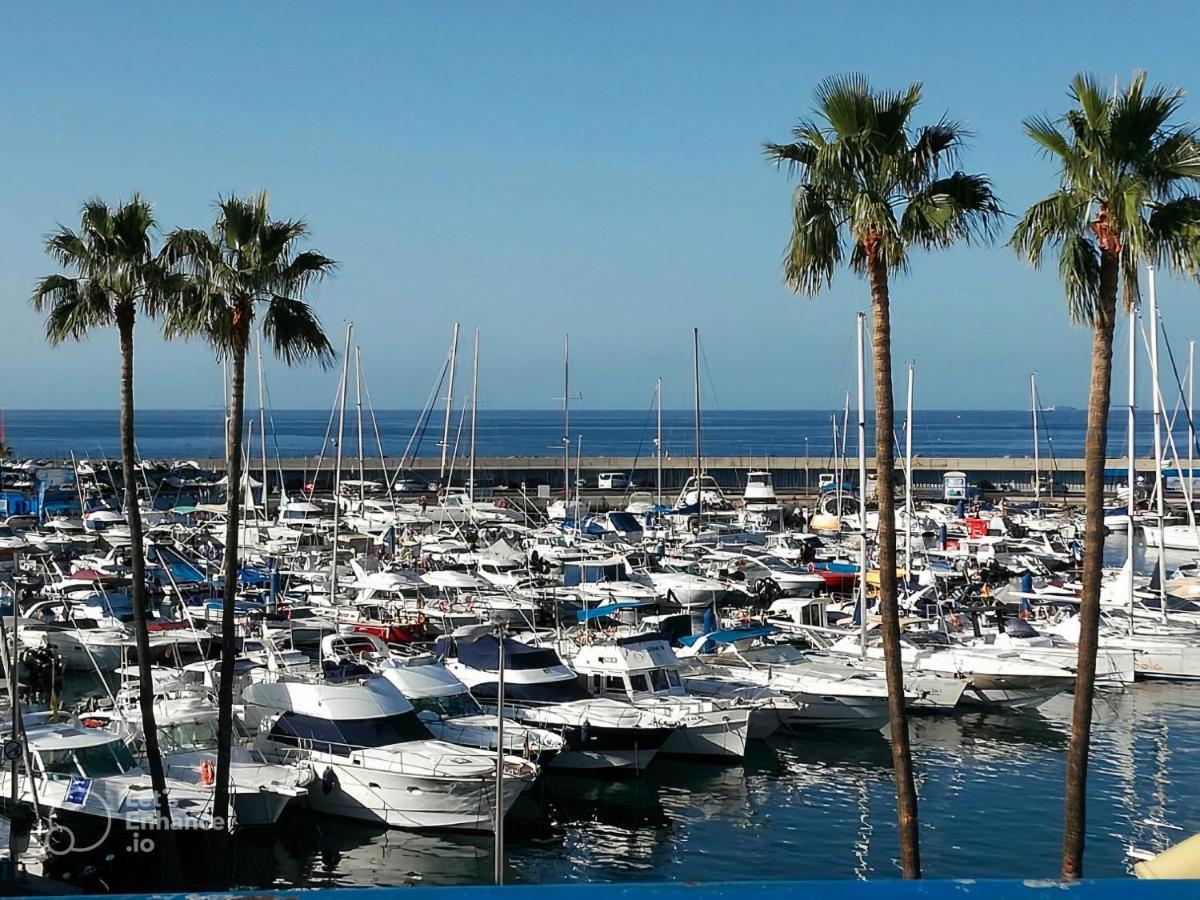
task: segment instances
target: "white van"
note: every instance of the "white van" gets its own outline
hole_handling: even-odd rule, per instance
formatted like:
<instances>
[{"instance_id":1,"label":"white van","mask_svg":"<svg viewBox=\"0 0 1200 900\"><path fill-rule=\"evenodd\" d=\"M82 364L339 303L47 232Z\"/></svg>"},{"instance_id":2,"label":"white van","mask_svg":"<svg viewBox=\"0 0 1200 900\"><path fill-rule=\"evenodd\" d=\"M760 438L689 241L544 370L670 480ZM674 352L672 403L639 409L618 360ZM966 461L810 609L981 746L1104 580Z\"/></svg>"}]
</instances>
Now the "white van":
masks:
<instances>
[{"instance_id":1,"label":"white van","mask_svg":"<svg viewBox=\"0 0 1200 900\"><path fill-rule=\"evenodd\" d=\"M598 489L603 490L623 490L627 488L629 484L627 476L623 473L610 473L600 473L597 482Z\"/></svg>"}]
</instances>

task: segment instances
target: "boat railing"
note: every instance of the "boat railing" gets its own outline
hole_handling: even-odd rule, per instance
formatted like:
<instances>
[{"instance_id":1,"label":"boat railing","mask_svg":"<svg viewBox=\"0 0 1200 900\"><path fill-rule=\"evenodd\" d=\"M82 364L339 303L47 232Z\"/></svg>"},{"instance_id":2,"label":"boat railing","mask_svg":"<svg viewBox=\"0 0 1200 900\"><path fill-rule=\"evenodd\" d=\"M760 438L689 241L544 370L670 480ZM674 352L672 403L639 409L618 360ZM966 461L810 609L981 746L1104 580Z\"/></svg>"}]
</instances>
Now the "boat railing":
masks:
<instances>
[{"instance_id":1,"label":"boat railing","mask_svg":"<svg viewBox=\"0 0 1200 900\"><path fill-rule=\"evenodd\" d=\"M470 752L466 746L459 751L440 753L422 752L418 754L403 749L404 744L395 744L372 747L307 738L289 738L286 743L278 739L274 741L278 749L272 754L282 763L287 765L311 761L311 754L345 757L347 761L353 764L355 755L373 751L384 753L396 760L402 768L409 770L408 774L463 778L462 772L453 770L462 764L464 755ZM536 774L536 768L531 769L529 763L505 753L505 774L515 778ZM479 776L485 781L494 777L493 770ZM412 764L419 757L420 765Z\"/></svg>"}]
</instances>

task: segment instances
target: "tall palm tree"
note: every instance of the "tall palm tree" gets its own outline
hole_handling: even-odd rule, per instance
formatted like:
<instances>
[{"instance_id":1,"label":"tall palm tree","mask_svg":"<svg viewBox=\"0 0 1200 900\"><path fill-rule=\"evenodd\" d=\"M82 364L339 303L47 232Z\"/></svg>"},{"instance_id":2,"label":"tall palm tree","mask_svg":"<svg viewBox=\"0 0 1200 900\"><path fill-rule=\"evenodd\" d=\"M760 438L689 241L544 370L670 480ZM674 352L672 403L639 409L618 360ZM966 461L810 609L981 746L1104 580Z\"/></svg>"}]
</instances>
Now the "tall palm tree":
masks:
<instances>
[{"instance_id":1,"label":"tall palm tree","mask_svg":"<svg viewBox=\"0 0 1200 900\"><path fill-rule=\"evenodd\" d=\"M256 318L261 315L263 333L277 355L289 364L309 358L328 365L335 352L305 297L308 288L333 270L336 263L317 252L297 249L309 231L302 220L278 220L270 218L266 191L247 198L232 196L217 201L217 217L209 233L193 229L174 230L165 241L164 258L190 281L186 301L169 309L165 325L168 335L203 335L220 357L231 361L231 399L227 443L227 515L223 565L222 650L218 699L218 745L214 818L228 819L235 645L234 612L239 570L238 534L241 500L245 360Z\"/></svg>"},{"instance_id":2,"label":"tall palm tree","mask_svg":"<svg viewBox=\"0 0 1200 900\"><path fill-rule=\"evenodd\" d=\"M1085 449L1085 536L1077 668L1072 727L1066 771L1062 876L1070 879L1081 877L1085 837L1085 794L1098 637L1100 584L1104 535L1103 492L1112 367L1112 345L1119 290L1123 290L1126 310L1139 299L1138 266L1156 262L1174 271L1194 273L1200 253L1200 197L1195 192L1200 180L1200 146L1195 128L1170 124L1182 101L1183 92L1163 86L1147 87L1145 73L1137 72L1124 90L1105 91L1090 75L1076 75L1070 87L1071 108L1057 121L1038 116L1024 121L1024 131L1059 167L1058 190L1029 207L1014 229L1010 245L1033 266L1039 266L1048 247L1056 251L1070 319L1092 328L1091 376Z\"/></svg>"},{"instance_id":3,"label":"tall palm tree","mask_svg":"<svg viewBox=\"0 0 1200 900\"><path fill-rule=\"evenodd\" d=\"M31 300L38 312L47 311L46 336L51 344L87 338L93 330L115 326L120 340L120 437L125 513L130 532L131 588L139 678L139 696L146 756L161 821L169 829L170 818L163 763L159 750L153 702L154 696L146 610L145 561L135 462L134 331L137 316L154 317L168 305L181 287L181 279L169 274L152 248L152 235L156 227L151 205L135 192L129 201L111 208L97 198L84 203L78 231L62 226L46 238L46 250L62 268L75 274L51 274L38 281ZM169 874L174 873L173 843L168 839L163 860Z\"/></svg>"},{"instance_id":4,"label":"tall palm tree","mask_svg":"<svg viewBox=\"0 0 1200 900\"><path fill-rule=\"evenodd\" d=\"M878 512L879 605L889 697L891 744L896 784L902 868L905 878L920 878L917 803L906 714L899 642L893 488L893 405L889 281L893 273L907 272L910 248L937 249L959 242L991 237L1002 213L986 176L961 173L954 167L967 132L949 118L917 129L910 121L923 95L919 82L900 92L874 91L863 75L829 77L816 87L814 118L800 120L793 130L793 143L764 145L767 157L800 177L794 193L792 235L784 257L785 280L789 289L812 296L831 284L835 271L845 259L848 243L850 269L868 278L873 310L873 358L876 423L876 459Z\"/></svg>"}]
</instances>

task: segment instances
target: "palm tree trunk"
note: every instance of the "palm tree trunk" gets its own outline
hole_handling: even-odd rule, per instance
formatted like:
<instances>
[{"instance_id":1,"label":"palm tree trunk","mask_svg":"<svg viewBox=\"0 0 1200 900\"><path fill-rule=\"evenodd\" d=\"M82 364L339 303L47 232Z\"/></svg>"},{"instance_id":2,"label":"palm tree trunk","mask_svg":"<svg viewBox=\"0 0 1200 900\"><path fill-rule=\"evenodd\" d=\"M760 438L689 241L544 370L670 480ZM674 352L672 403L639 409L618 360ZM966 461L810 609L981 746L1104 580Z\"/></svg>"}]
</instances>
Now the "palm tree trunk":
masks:
<instances>
[{"instance_id":1,"label":"palm tree trunk","mask_svg":"<svg viewBox=\"0 0 1200 900\"><path fill-rule=\"evenodd\" d=\"M163 842L160 857L164 875L172 885L177 878L178 861L170 825L171 817L162 756L160 752L154 708L154 691L147 621L143 532L138 501L135 456L133 358L135 311L132 302L124 302L116 309L120 348L120 438L125 500L125 514L130 533L131 590L138 669L139 693L143 738L152 789L155 795Z\"/></svg>"},{"instance_id":2,"label":"palm tree trunk","mask_svg":"<svg viewBox=\"0 0 1200 900\"><path fill-rule=\"evenodd\" d=\"M233 312L233 331L231 400L227 441L227 518L223 564L224 595L222 613L222 650L218 699L218 741L214 815L225 825L229 818L230 772L233 719L233 684L236 652L235 631L235 607L239 577L239 524L241 501L242 461L242 440L246 351L249 333L249 310L245 303L238 303Z\"/></svg>"},{"instance_id":3,"label":"palm tree trunk","mask_svg":"<svg viewBox=\"0 0 1200 900\"><path fill-rule=\"evenodd\" d=\"M1119 259L1114 253L1104 252L1101 256L1099 308L1093 322L1091 377L1085 450L1085 536L1080 607L1080 628L1071 738L1068 750L1064 796L1064 828L1062 876L1065 880L1082 878L1086 823L1086 787L1099 625L1099 605L1105 532L1104 523L1104 476L1112 368L1112 348L1118 287Z\"/></svg>"},{"instance_id":4,"label":"palm tree trunk","mask_svg":"<svg viewBox=\"0 0 1200 900\"><path fill-rule=\"evenodd\" d=\"M866 247L873 312L873 353L876 447L876 489L878 508L879 608L888 693L892 756L896 788L900 851L903 875L907 879L921 878L917 803L905 701L904 681L899 640L900 635L896 575L896 542L894 511L893 403L888 272L876 245L868 240ZM865 486L861 486L862 502L861 516L866 516Z\"/></svg>"}]
</instances>

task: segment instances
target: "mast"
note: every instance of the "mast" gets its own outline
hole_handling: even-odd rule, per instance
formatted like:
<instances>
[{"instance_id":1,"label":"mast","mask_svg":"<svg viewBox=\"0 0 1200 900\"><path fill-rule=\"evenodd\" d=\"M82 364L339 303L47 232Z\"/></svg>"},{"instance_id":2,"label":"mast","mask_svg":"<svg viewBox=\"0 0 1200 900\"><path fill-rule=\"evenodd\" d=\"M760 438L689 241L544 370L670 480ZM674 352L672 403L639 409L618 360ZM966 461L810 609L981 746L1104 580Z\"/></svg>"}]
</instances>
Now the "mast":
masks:
<instances>
[{"instance_id":1,"label":"mast","mask_svg":"<svg viewBox=\"0 0 1200 900\"><path fill-rule=\"evenodd\" d=\"M330 567L329 597L331 605L336 605L337 563L340 516L340 482L342 466L346 395L348 378L349 356L353 326L352 322L347 325L344 357L339 390L340 400L338 420L338 430L335 443L336 449L333 514L333 549Z\"/></svg>"},{"instance_id":2,"label":"mast","mask_svg":"<svg viewBox=\"0 0 1200 900\"><path fill-rule=\"evenodd\" d=\"M443 482L442 487L445 488L445 481L447 462L447 454L449 443L449 434L451 411L453 400L456 365L456 359L459 329L459 323L455 322L453 326L449 366L449 383L445 409L439 481Z\"/></svg>"},{"instance_id":3,"label":"mast","mask_svg":"<svg viewBox=\"0 0 1200 900\"><path fill-rule=\"evenodd\" d=\"M478 372L480 345L480 337L479 328L475 327L472 380L471 423L468 496L469 502L473 502L475 495L476 434L477 420L477 402Z\"/></svg>"},{"instance_id":4,"label":"mast","mask_svg":"<svg viewBox=\"0 0 1200 900\"><path fill-rule=\"evenodd\" d=\"M358 451L360 507L360 514L362 513L365 502L365 470L362 407L362 373L360 349L356 344L355 349L357 433Z\"/></svg>"},{"instance_id":5,"label":"mast","mask_svg":"<svg viewBox=\"0 0 1200 900\"><path fill-rule=\"evenodd\" d=\"M1188 483L1189 497L1194 491L1194 453L1195 437L1193 411L1193 399L1195 348L1195 340L1189 340L1189 347L1187 405L1188 429Z\"/></svg>"},{"instance_id":6,"label":"mast","mask_svg":"<svg viewBox=\"0 0 1200 900\"><path fill-rule=\"evenodd\" d=\"M570 502L570 447L569 424L569 400L570 396L569 367L569 334L564 334L563 344L564 362L564 379L563 404L564 426L563 436L564 458L564 514Z\"/></svg>"},{"instance_id":7,"label":"mast","mask_svg":"<svg viewBox=\"0 0 1200 900\"><path fill-rule=\"evenodd\" d=\"M658 507L662 505L663 472L662 465L662 411L661 396L662 380L660 376L656 383L656 406L657 422L656 445L656 482L657 494L656 503Z\"/></svg>"},{"instance_id":8,"label":"mast","mask_svg":"<svg viewBox=\"0 0 1200 900\"><path fill-rule=\"evenodd\" d=\"M911 574L911 533L914 510L913 503L912 460L912 439L914 376L914 367L911 362L908 367L906 411L905 443L905 582L907 587Z\"/></svg>"},{"instance_id":9,"label":"mast","mask_svg":"<svg viewBox=\"0 0 1200 900\"><path fill-rule=\"evenodd\" d=\"M701 408L699 362L699 345L698 328L693 327L694 371L694 404L695 480L697 494L698 514L701 524L703 519L703 500L701 480L702 466L701 439Z\"/></svg>"},{"instance_id":10,"label":"mast","mask_svg":"<svg viewBox=\"0 0 1200 900\"><path fill-rule=\"evenodd\" d=\"M1128 522L1127 531L1127 557L1126 566L1129 570L1128 591L1130 631L1133 631L1135 619L1134 614L1135 597L1133 571L1135 547L1135 517L1136 507L1135 496L1136 468L1135 461L1136 439L1136 402L1135 398L1136 378L1136 307L1131 307L1128 314L1129 322L1127 432L1127 474L1128 486L1127 509Z\"/></svg>"},{"instance_id":11,"label":"mast","mask_svg":"<svg viewBox=\"0 0 1200 900\"><path fill-rule=\"evenodd\" d=\"M867 622L868 616L866 583L867 565L866 453L865 394L864 359L864 335L865 313L859 311L856 322L857 343L858 449L859 489L859 530L860 542L859 565L860 654L865 659L867 647ZM884 523L880 522L880 527L884 527Z\"/></svg>"},{"instance_id":12,"label":"mast","mask_svg":"<svg viewBox=\"0 0 1200 900\"><path fill-rule=\"evenodd\" d=\"M1148 266L1148 277L1151 369L1153 404L1153 436L1155 460L1156 508L1158 519L1158 553L1157 564L1161 618L1164 624L1167 620L1165 598L1165 529L1164 490L1162 464L1162 437L1161 430L1163 413L1158 381L1158 309L1156 295L1155 271L1153 266Z\"/></svg>"},{"instance_id":13,"label":"mast","mask_svg":"<svg viewBox=\"0 0 1200 900\"><path fill-rule=\"evenodd\" d=\"M1040 474L1038 428L1038 408L1036 382L1036 375L1031 373L1030 377L1033 436L1033 450L1034 470L1033 474L1035 503L1035 508L1040 516Z\"/></svg>"},{"instance_id":14,"label":"mast","mask_svg":"<svg viewBox=\"0 0 1200 900\"><path fill-rule=\"evenodd\" d=\"M835 491L836 513L840 529L842 490L842 481L839 452L838 429L836 415L831 413L831 422L833 445L833 463L835 483Z\"/></svg>"},{"instance_id":15,"label":"mast","mask_svg":"<svg viewBox=\"0 0 1200 900\"><path fill-rule=\"evenodd\" d=\"M265 421L265 404L264 400L265 388L261 339L261 330L256 335L258 388L262 475L263 519L267 519L268 491L268 466ZM283 487L281 480L281 492Z\"/></svg>"}]
</instances>

